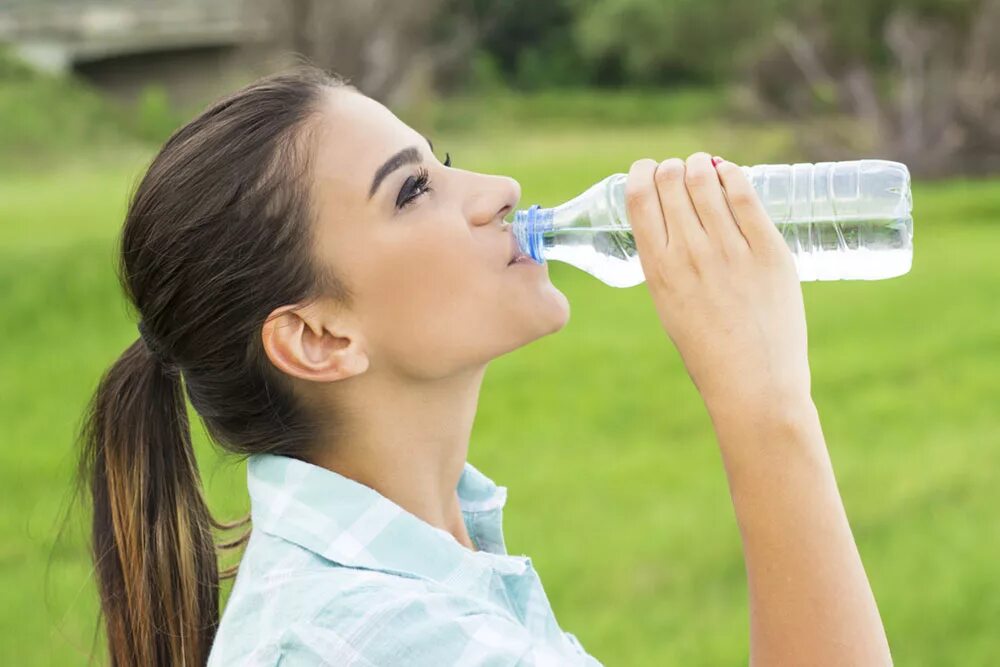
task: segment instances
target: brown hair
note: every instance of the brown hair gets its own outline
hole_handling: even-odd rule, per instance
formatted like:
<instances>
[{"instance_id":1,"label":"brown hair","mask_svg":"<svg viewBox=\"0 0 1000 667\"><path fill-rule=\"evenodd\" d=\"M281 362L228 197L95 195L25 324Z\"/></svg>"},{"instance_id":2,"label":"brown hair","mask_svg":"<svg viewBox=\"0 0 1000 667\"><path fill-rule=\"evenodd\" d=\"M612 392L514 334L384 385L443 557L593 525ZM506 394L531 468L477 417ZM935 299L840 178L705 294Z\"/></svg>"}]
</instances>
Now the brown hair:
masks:
<instances>
[{"instance_id":1,"label":"brown hair","mask_svg":"<svg viewBox=\"0 0 1000 667\"><path fill-rule=\"evenodd\" d=\"M79 479L88 487L93 510L92 545L111 664L150 667L205 664L218 626L220 577L216 550L241 546L250 535L216 545L212 530L248 525L250 516L232 523L216 522L204 500L186 410L185 391L213 441L235 454L269 452L303 458L317 439L317 423L294 398L289 380L268 362L259 336L263 324L274 308L324 295L349 304L351 295L344 285L312 259L311 156L323 92L346 84L331 73L304 64L292 70L261 79L220 100L171 135L156 155L132 196L121 233L117 272L124 292L137 311L152 346L163 353L155 355L140 336L104 373L85 414L80 433L81 453Z\"/></svg>"}]
</instances>

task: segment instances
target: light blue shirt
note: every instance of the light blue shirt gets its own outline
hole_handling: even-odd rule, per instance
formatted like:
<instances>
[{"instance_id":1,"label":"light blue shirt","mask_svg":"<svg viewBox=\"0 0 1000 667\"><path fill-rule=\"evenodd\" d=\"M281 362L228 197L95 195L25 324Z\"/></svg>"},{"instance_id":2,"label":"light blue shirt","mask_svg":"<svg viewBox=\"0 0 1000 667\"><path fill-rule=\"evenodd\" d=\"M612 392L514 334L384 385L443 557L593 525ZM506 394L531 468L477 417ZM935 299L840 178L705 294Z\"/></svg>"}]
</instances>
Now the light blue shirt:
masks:
<instances>
[{"instance_id":1,"label":"light blue shirt","mask_svg":"<svg viewBox=\"0 0 1000 667\"><path fill-rule=\"evenodd\" d=\"M421 520L372 489L328 469L284 456L260 454L248 458L247 475L253 527L208 660L209 667L229 665L297 667L306 665L403 666L599 666L572 635L561 630L529 557L507 555L502 530L502 511L507 493L467 462L456 489L467 530L478 551L464 547L452 535Z\"/></svg>"}]
</instances>

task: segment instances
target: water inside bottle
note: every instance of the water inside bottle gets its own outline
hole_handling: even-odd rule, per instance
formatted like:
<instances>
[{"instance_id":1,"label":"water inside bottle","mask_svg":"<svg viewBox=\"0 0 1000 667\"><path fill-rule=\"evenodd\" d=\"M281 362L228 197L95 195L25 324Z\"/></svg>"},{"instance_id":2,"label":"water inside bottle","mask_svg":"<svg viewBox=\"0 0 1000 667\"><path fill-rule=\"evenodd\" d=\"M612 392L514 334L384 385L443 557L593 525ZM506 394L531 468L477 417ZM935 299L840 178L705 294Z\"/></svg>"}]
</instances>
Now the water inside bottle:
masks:
<instances>
[{"instance_id":1,"label":"water inside bottle","mask_svg":"<svg viewBox=\"0 0 1000 667\"><path fill-rule=\"evenodd\" d=\"M612 287L627 287L639 284L645 280L631 230L616 226L576 228L562 229L555 233L543 234L543 251L546 259L566 262L594 276Z\"/></svg>"},{"instance_id":2,"label":"water inside bottle","mask_svg":"<svg viewBox=\"0 0 1000 667\"><path fill-rule=\"evenodd\" d=\"M833 280L877 280L903 275L910 270L912 262L912 217L778 223L778 227L792 253L800 281ZM542 234L545 259L563 261L581 269L614 287L630 287L645 281L632 231L620 226L598 226L594 227L567 227Z\"/></svg>"}]
</instances>

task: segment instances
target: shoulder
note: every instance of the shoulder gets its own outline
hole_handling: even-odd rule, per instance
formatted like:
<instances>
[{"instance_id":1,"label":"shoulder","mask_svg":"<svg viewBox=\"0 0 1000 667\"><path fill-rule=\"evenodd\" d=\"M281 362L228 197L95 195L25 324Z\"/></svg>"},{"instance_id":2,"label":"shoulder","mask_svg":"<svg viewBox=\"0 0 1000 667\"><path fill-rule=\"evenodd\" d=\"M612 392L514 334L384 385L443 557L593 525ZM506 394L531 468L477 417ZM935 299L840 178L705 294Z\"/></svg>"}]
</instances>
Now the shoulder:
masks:
<instances>
[{"instance_id":1,"label":"shoulder","mask_svg":"<svg viewBox=\"0 0 1000 667\"><path fill-rule=\"evenodd\" d=\"M243 559L220 620L210 656L209 666L238 664L265 667L276 665L285 639L294 635L296 628L326 623L333 627L350 626L363 618L384 600L425 595L428 582L378 571L344 567L322 560L310 552L292 547L281 550L280 558L273 558L277 551L262 555L260 550Z\"/></svg>"},{"instance_id":2,"label":"shoulder","mask_svg":"<svg viewBox=\"0 0 1000 667\"><path fill-rule=\"evenodd\" d=\"M319 576L311 581L312 603L294 610L294 605L282 604L279 614L272 603L267 611L258 606L256 629L243 627L239 637L230 634L212 664L238 664L259 667L299 667L324 665L441 667L451 665L475 667L535 667L579 665L598 665L567 632L565 644L542 642L506 610L481 599L456 592L433 583L374 572L355 572L349 584L330 587ZM310 579L304 576L295 586L300 592L291 596L304 601L301 585Z\"/></svg>"},{"instance_id":3,"label":"shoulder","mask_svg":"<svg viewBox=\"0 0 1000 667\"><path fill-rule=\"evenodd\" d=\"M327 665L440 667L445 665L540 667L548 665L597 665L571 637L536 637L503 606L434 581L375 570L334 565L307 551L281 544L262 551L259 539L256 551L248 548L223 614L209 662L210 667L239 664L255 667L292 667Z\"/></svg>"},{"instance_id":4,"label":"shoulder","mask_svg":"<svg viewBox=\"0 0 1000 667\"><path fill-rule=\"evenodd\" d=\"M293 624L286 629L279 646L280 658L278 664L287 667L310 665L412 665L417 666L462 665L490 667L542 665L535 657L537 650L527 629L504 611L469 597L447 591L388 589L372 588L354 590L349 597L323 607L310 618Z\"/></svg>"}]
</instances>

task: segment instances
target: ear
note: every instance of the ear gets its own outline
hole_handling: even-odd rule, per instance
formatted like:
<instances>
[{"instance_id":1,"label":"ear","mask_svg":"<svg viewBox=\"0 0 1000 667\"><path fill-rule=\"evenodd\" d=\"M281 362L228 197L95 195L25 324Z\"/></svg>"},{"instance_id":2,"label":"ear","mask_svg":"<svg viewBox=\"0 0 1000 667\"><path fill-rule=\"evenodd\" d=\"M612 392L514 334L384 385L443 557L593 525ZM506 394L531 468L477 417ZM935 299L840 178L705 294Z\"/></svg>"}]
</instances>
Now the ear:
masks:
<instances>
[{"instance_id":1,"label":"ear","mask_svg":"<svg viewBox=\"0 0 1000 667\"><path fill-rule=\"evenodd\" d=\"M359 330L347 313L293 306L282 307L272 312L262 327L263 348L271 362L279 369L292 376L316 382L328 382L345 379L366 372L369 362Z\"/></svg>"}]
</instances>

